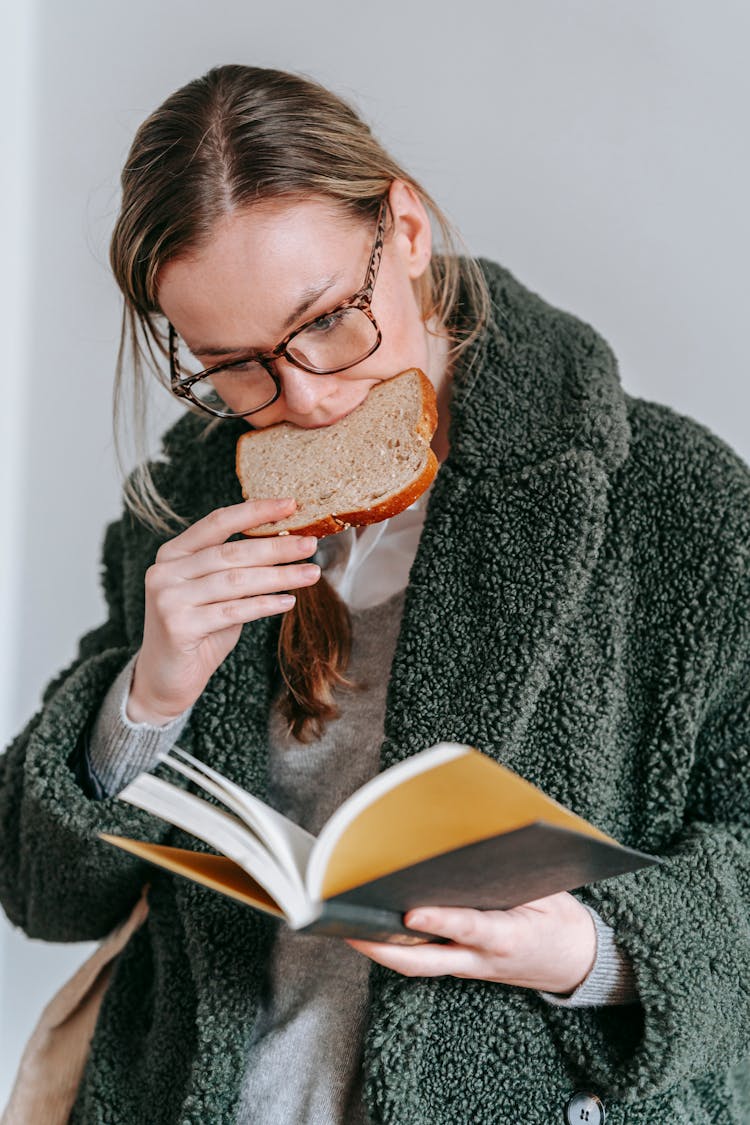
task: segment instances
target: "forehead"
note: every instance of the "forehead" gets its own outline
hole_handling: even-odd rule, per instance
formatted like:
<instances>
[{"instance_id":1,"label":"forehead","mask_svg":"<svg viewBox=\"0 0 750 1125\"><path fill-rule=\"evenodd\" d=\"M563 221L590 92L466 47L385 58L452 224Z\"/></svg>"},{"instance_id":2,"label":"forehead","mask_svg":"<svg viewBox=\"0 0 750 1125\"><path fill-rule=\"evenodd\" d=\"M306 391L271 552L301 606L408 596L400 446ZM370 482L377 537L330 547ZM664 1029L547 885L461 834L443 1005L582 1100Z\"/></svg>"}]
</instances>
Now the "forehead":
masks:
<instances>
[{"instance_id":1,"label":"forehead","mask_svg":"<svg viewBox=\"0 0 750 1125\"><path fill-rule=\"evenodd\" d=\"M224 324L241 317L246 326L249 306L254 310L251 318L258 330L284 319L301 293L334 276L340 276L343 288L360 286L364 275L366 247L373 235L368 226L327 199L313 198L301 201L273 200L221 217L204 246L166 264L158 276L157 295L161 309L177 328L182 319L197 327L207 316L213 324L220 308Z\"/></svg>"}]
</instances>

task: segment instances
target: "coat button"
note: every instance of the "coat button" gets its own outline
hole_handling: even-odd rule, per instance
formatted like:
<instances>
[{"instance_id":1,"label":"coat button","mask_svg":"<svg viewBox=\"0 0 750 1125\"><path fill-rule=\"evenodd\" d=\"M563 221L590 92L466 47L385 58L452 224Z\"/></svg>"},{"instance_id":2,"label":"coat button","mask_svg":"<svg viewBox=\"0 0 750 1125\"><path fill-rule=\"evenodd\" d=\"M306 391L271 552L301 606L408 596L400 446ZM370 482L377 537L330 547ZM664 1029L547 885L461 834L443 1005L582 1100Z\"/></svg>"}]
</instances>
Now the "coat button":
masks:
<instances>
[{"instance_id":1,"label":"coat button","mask_svg":"<svg viewBox=\"0 0 750 1125\"><path fill-rule=\"evenodd\" d=\"M597 1095L587 1091L576 1091L569 1100L565 1108L565 1120L568 1125L605 1125L606 1115L604 1104Z\"/></svg>"}]
</instances>

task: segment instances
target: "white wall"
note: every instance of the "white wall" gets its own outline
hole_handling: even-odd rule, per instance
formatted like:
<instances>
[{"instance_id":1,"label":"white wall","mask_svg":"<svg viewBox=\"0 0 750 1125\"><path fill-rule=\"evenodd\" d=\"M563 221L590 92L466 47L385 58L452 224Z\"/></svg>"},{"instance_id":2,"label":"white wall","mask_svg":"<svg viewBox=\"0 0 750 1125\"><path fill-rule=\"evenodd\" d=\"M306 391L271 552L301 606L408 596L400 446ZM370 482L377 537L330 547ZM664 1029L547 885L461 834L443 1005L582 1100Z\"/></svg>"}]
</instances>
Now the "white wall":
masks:
<instances>
[{"instance_id":1,"label":"white wall","mask_svg":"<svg viewBox=\"0 0 750 1125\"><path fill-rule=\"evenodd\" d=\"M225 0L135 0L116 6L85 0L22 0L2 15L8 65L2 73L6 153L4 171L2 439L4 553L0 647L0 744L4 746L32 715L47 680L74 655L77 636L100 620L104 605L97 582L103 523L120 512L112 447L109 400L121 310L106 264L107 238L116 213L118 173L136 126L170 91L219 62L245 62L307 72L353 100L393 152L421 179L463 231L471 251L498 259L530 287L597 326L618 353L625 388L698 417L750 459L747 306L749 164L747 138L749 8L737 0L706 5L675 0L618 4L592 0L399 4L385 0L374 7L282 1L264 6ZM5 1099L23 1042L45 1000L92 946L62 947L29 941L0 918L2 1040L0 1044L0 1105Z\"/></svg>"}]
</instances>

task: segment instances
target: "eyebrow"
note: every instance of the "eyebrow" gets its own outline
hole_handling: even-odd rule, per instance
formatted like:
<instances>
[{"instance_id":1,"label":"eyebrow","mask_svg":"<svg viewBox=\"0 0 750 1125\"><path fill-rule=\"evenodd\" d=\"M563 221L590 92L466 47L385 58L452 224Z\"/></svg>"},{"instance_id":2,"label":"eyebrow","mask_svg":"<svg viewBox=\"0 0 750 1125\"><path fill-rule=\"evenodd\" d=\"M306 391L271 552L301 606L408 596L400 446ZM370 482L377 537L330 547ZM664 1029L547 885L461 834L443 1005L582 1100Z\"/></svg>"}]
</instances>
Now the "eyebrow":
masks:
<instances>
[{"instance_id":1,"label":"eyebrow","mask_svg":"<svg viewBox=\"0 0 750 1125\"><path fill-rule=\"evenodd\" d=\"M342 277L342 273L336 273L321 281L304 289L301 294L299 302L286 320L281 329L282 336L286 334L292 327L319 299L327 291ZM216 357L237 354L255 354L256 350L248 350L245 346L233 347L206 346L199 344L188 346L192 354Z\"/></svg>"}]
</instances>

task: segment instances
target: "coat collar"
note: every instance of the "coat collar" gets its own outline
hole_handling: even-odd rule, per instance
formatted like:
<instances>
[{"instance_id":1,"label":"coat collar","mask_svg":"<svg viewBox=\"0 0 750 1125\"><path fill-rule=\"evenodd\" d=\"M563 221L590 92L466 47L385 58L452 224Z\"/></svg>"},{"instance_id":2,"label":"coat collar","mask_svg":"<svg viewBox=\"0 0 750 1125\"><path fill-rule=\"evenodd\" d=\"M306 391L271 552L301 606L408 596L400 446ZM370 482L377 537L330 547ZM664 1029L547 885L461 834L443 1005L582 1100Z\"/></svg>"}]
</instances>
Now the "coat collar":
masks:
<instances>
[{"instance_id":1,"label":"coat collar","mask_svg":"<svg viewBox=\"0 0 750 1125\"><path fill-rule=\"evenodd\" d=\"M483 334L454 375L450 433L452 464L473 475L487 470L507 473L531 467L553 457L575 452L593 454L607 473L613 472L628 456L629 427L616 358L606 341L590 325L562 310L555 308L517 281L510 271L486 259L478 259L492 298L494 322Z\"/></svg>"},{"instance_id":2,"label":"coat collar","mask_svg":"<svg viewBox=\"0 0 750 1125\"><path fill-rule=\"evenodd\" d=\"M586 604L606 533L611 479L628 455L630 430L615 357L605 340L583 321L546 303L497 264L479 259L491 293L494 321L454 373L449 434L450 452L435 481L410 577L388 695L382 767L441 740L474 744L543 785L543 774L535 777L524 738L538 702L573 626Z\"/></svg>"}]
</instances>

